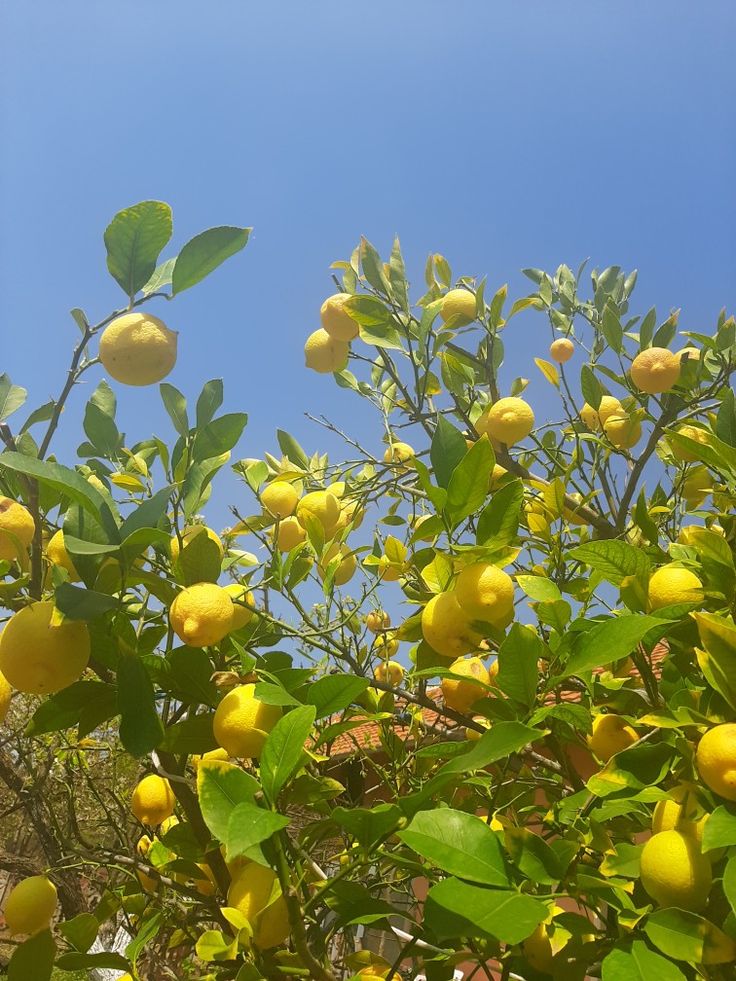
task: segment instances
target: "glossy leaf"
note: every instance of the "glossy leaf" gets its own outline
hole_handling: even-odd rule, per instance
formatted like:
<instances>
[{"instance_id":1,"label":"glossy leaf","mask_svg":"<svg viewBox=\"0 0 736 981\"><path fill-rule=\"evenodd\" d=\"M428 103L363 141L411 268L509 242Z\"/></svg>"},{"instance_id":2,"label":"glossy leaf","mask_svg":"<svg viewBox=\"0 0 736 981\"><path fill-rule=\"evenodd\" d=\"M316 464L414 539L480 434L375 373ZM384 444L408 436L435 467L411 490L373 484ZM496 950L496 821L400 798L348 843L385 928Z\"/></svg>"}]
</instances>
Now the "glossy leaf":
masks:
<instances>
[{"instance_id":1,"label":"glossy leaf","mask_svg":"<svg viewBox=\"0 0 736 981\"><path fill-rule=\"evenodd\" d=\"M509 882L499 838L482 819L474 815L448 808L439 808L432 811L421 811L415 815L408 827L398 833L398 837L414 851L445 872L463 879L487 885L507 886Z\"/></svg>"},{"instance_id":2,"label":"glossy leaf","mask_svg":"<svg viewBox=\"0 0 736 981\"><path fill-rule=\"evenodd\" d=\"M207 760L200 763L197 769L197 789L199 802L203 817L211 833L221 842L226 843L230 818L237 805L246 802L252 802L255 794L261 790L257 780L238 766L219 760Z\"/></svg>"},{"instance_id":3,"label":"glossy leaf","mask_svg":"<svg viewBox=\"0 0 736 981\"><path fill-rule=\"evenodd\" d=\"M251 229L228 226L209 228L193 238L181 249L174 266L172 277L172 294L176 295L198 283L231 256L242 250L247 244Z\"/></svg>"},{"instance_id":4,"label":"glossy leaf","mask_svg":"<svg viewBox=\"0 0 736 981\"><path fill-rule=\"evenodd\" d=\"M489 937L507 944L516 944L528 937L547 916L546 906L538 900L518 892L499 889L490 889L468 884L455 878L448 878L431 888L426 900L424 924L439 940L455 937Z\"/></svg>"},{"instance_id":5,"label":"glossy leaf","mask_svg":"<svg viewBox=\"0 0 736 981\"><path fill-rule=\"evenodd\" d=\"M304 747L313 725L316 713L314 706L306 706L290 711L280 719L268 735L261 755L260 764L261 780L265 794L270 801L275 802L280 792L299 767L304 753Z\"/></svg>"},{"instance_id":6,"label":"glossy leaf","mask_svg":"<svg viewBox=\"0 0 736 981\"><path fill-rule=\"evenodd\" d=\"M117 213L103 234L107 253L107 263L109 271L128 297L132 298L143 288L153 275L160 252L170 239L173 227L171 209L166 203L157 201L145 201Z\"/></svg>"}]
</instances>

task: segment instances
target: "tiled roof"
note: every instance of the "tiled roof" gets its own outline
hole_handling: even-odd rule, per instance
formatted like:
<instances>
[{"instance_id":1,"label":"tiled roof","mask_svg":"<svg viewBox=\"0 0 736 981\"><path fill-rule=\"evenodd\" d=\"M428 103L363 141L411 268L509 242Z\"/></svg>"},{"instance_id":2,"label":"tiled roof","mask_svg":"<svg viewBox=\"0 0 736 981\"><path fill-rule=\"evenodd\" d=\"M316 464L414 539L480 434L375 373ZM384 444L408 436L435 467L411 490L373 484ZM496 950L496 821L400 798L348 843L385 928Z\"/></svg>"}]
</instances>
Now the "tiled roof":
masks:
<instances>
[{"instance_id":1,"label":"tiled roof","mask_svg":"<svg viewBox=\"0 0 736 981\"><path fill-rule=\"evenodd\" d=\"M332 743L330 753L331 759L344 758L379 749L381 745L381 723L373 720L366 720L347 732L340 733ZM424 725L445 735L449 735L459 727L428 708L422 708L421 712ZM653 649L650 662L655 678L660 679L662 663L668 651L667 645L661 642ZM576 702L580 699L580 691L573 689L562 689L549 694L545 700L545 704L552 704L557 701ZM395 720L392 724L392 732L394 736L405 741L414 739L410 725ZM441 687L428 690L427 695L440 705L442 696ZM639 678L638 668L632 667L628 675L633 678ZM603 667L594 671L599 674L603 673ZM340 721L343 717L338 716L333 721Z\"/></svg>"}]
</instances>

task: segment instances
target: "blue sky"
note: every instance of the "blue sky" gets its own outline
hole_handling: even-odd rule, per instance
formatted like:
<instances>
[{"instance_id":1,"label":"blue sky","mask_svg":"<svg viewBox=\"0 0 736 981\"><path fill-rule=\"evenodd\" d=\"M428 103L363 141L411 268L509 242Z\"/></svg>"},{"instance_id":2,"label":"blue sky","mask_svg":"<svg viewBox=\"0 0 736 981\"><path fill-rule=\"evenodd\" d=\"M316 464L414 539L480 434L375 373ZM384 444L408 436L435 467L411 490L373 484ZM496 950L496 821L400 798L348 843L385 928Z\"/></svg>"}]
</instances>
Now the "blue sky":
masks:
<instances>
[{"instance_id":1,"label":"blue sky","mask_svg":"<svg viewBox=\"0 0 736 981\"><path fill-rule=\"evenodd\" d=\"M424 259L430 250L445 253L457 274L488 274L493 288L509 281L512 296L527 292L520 267L615 263L640 269L637 309L683 307L681 326L711 330L720 307L735 308L736 82L731 63L736 11L731 3L456 2L376 0L371 4L168 0L105 3L36 1L4 5L0 14L1 130L5 149L0 160L0 368L29 389L34 405L58 392L76 330L67 310L78 305L98 320L122 300L105 268L102 231L115 210L145 198L166 199L174 208L176 245L215 223L255 226L247 251L159 313L180 333L180 360L170 379L193 400L206 378L224 377L227 410L245 409L252 418L239 454L253 457L275 447L274 428L289 428L310 451L329 443L302 413L325 413L375 449L380 448L380 422L349 393L303 367L302 341L317 326L320 301L330 292L329 263L347 256L362 233L384 252L398 232L419 296ZM510 363L505 376L528 375L539 419L552 410L546 383L536 377L530 355L544 353L548 338L543 318L519 319L506 335ZM118 388L120 426L133 438L172 434L155 389ZM79 411L92 385L73 398L57 446L70 463L80 438ZM236 501L240 490L230 480L211 517L215 526L228 523L224 499Z\"/></svg>"}]
</instances>

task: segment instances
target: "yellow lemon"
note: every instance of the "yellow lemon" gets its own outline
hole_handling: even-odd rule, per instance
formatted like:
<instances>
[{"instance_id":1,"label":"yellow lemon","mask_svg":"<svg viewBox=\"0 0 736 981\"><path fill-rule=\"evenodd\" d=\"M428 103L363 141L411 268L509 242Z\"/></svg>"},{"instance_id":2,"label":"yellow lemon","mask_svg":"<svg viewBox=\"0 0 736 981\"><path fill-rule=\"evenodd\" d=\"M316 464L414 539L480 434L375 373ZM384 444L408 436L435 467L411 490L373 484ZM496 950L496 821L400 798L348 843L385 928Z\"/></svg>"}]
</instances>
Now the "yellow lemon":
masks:
<instances>
[{"instance_id":1,"label":"yellow lemon","mask_svg":"<svg viewBox=\"0 0 736 981\"><path fill-rule=\"evenodd\" d=\"M450 669L453 674L462 677L443 677L441 687L445 704L450 708L466 714L472 705L486 694L483 685L490 684L490 674L479 657L470 657L457 659L450 665Z\"/></svg>"},{"instance_id":2,"label":"yellow lemon","mask_svg":"<svg viewBox=\"0 0 736 981\"><path fill-rule=\"evenodd\" d=\"M46 548L47 556L50 562L57 566L66 570L69 575L70 581L77 582L81 579L65 546L63 530L59 528L49 540Z\"/></svg>"},{"instance_id":3,"label":"yellow lemon","mask_svg":"<svg viewBox=\"0 0 736 981\"><path fill-rule=\"evenodd\" d=\"M569 361L574 354L575 349L572 341L568 338L558 338L552 342L549 349L549 353L552 360L559 364L563 364Z\"/></svg>"},{"instance_id":4,"label":"yellow lemon","mask_svg":"<svg viewBox=\"0 0 736 981\"><path fill-rule=\"evenodd\" d=\"M677 434L684 436L697 442L702 445L707 445L708 439L708 432L702 428L687 424L678 427L676 430ZM673 442L671 446L672 455L678 460L684 462L698 462L698 456L689 449L685 449Z\"/></svg>"},{"instance_id":5,"label":"yellow lemon","mask_svg":"<svg viewBox=\"0 0 736 981\"><path fill-rule=\"evenodd\" d=\"M349 500L345 501L339 500L340 514L336 527L336 531L343 531L351 524L353 529L359 528L363 521L365 513L358 500Z\"/></svg>"},{"instance_id":6,"label":"yellow lemon","mask_svg":"<svg viewBox=\"0 0 736 981\"><path fill-rule=\"evenodd\" d=\"M262 703L255 695L255 684L245 684L235 688L226 694L217 707L213 721L213 733L218 744L234 758L259 758L267 736L281 717L281 707Z\"/></svg>"},{"instance_id":7,"label":"yellow lemon","mask_svg":"<svg viewBox=\"0 0 736 981\"><path fill-rule=\"evenodd\" d=\"M595 409L586 402L582 407L580 411L580 416L586 427L592 431L599 431L604 427L607 420L612 416L625 416L626 414L619 400L613 396L603 395L598 410Z\"/></svg>"},{"instance_id":8,"label":"yellow lemon","mask_svg":"<svg viewBox=\"0 0 736 981\"><path fill-rule=\"evenodd\" d=\"M176 364L177 354L177 333L169 329L160 318L142 312L133 312L118 317L109 324L100 338L99 357L107 373L115 380L131 386L145 386L159 382L167 376Z\"/></svg>"},{"instance_id":9,"label":"yellow lemon","mask_svg":"<svg viewBox=\"0 0 736 981\"><path fill-rule=\"evenodd\" d=\"M397 441L392 443L386 450L383 458L384 462L398 464L405 463L415 456L415 451L410 445L404 442Z\"/></svg>"},{"instance_id":10,"label":"yellow lemon","mask_svg":"<svg viewBox=\"0 0 736 981\"><path fill-rule=\"evenodd\" d=\"M366 614L365 621L368 630L376 634L386 630L390 627L391 622L390 615L386 612L382 610L376 610Z\"/></svg>"},{"instance_id":11,"label":"yellow lemon","mask_svg":"<svg viewBox=\"0 0 736 981\"><path fill-rule=\"evenodd\" d=\"M350 299L351 295L347 293L338 293L327 298L322 304L320 313L322 328L333 338L339 341L348 342L359 336L359 326L344 308L345 302Z\"/></svg>"},{"instance_id":12,"label":"yellow lemon","mask_svg":"<svg viewBox=\"0 0 736 981\"><path fill-rule=\"evenodd\" d=\"M448 291L443 298L440 307L440 317L444 323L452 322L451 325L456 327L465 326L476 320L476 295L465 289L457 288Z\"/></svg>"},{"instance_id":13,"label":"yellow lemon","mask_svg":"<svg viewBox=\"0 0 736 981\"><path fill-rule=\"evenodd\" d=\"M340 517L340 506L337 498L325 491L316 491L305 494L299 501L296 508L296 518L305 529L309 520L314 520L320 524L327 538L331 537L335 530Z\"/></svg>"},{"instance_id":14,"label":"yellow lemon","mask_svg":"<svg viewBox=\"0 0 736 981\"><path fill-rule=\"evenodd\" d=\"M632 380L635 386L647 394L659 394L670 390L678 380L680 372L680 359L674 354L665 348L653 347L639 353L633 360L630 371Z\"/></svg>"},{"instance_id":15,"label":"yellow lemon","mask_svg":"<svg viewBox=\"0 0 736 981\"><path fill-rule=\"evenodd\" d=\"M212 583L198 583L182 590L175 598L169 610L169 617L172 628L181 641L191 647L203 647L216 644L224 638L232 627L234 613L232 600L226 589Z\"/></svg>"},{"instance_id":16,"label":"yellow lemon","mask_svg":"<svg viewBox=\"0 0 736 981\"><path fill-rule=\"evenodd\" d=\"M186 527L181 533L181 537L182 543L185 549L194 538L202 533L218 547L221 559L224 555L224 548L221 540L214 530L204 525L199 524ZM170 548L172 561L176 563L179 559L181 551L178 538L175 534L170 541Z\"/></svg>"},{"instance_id":17,"label":"yellow lemon","mask_svg":"<svg viewBox=\"0 0 736 981\"><path fill-rule=\"evenodd\" d=\"M482 737L483 733L474 728L469 727L465 727L465 735L468 740L473 741L477 741ZM490 720L483 716L475 715L472 718L475 723L481 726L486 730L490 730L491 726Z\"/></svg>"},{"instance_id":18,"label":"yellow lemon","mask_svg":"<svg viewBox=\"0 0 736 981\"><path fill-rule=\"evenodd\" d=\"M0 496L0 560L13 561L19 560L32 543L35 531L35 523L32 515L23 505L7 497Z\"/></svg>"},{"instance_id":19,"label":"yellow lemon","mask_svg":"<svg viewBox=\"0 0 736 981\"><path fill-rule=\"evenodd\" d=\"M702 603L704 599L703 585L699 578L689 570L672 564L657 569L650 578L648 590L649 605L653 611L667 606L686 603Z\"/></svg>"},{"instance_id":20,"label":"yellow lemon","mask_svg":"<svg viewBox=\"0 0 736 981\"><path fill-rule=\"evenodd\" d=\"M275 517L283 519L293 514L296 508L299 496L293 485L284 480L278 480L270 483L263 490L260 495L262 506Z\"/></svg>"},{"instance_id":21,"label":"yellow lemon","mask_svg":"<svg viewBox=\"0 0 736 981\"><path fill-rule=\"evenodd\" d=\"M307 339L304 349L306 367L321 373L331 373L341 371L347 366L349 353L349 343L331 336L325 329L321 328L312 333Z\"/></svg>"},{"instance_id":22,"label":"yellow lemon","mask_svg":"<svg viewBox=\"0 0 736 981\"><path fill-rule=\"evenodd\" d=\"M340 557L340 561L335 571L333 581L334 585L339 587L348 583L355 573L357 566L356 556L347 544L334 544L328 548L318 565L319 576L324 580L328 568L334 560Z\"/></svg>"},{"instance_id":23,"label":"yellow lemon","mask_svg":"<svg viewBox=\"0 0 736 981\"><path fill-rule=\"evenodd\" d=\"M23 879L12 889L6 901L4 912L7 927L11 935L23 934L31 936L49 928L57 908L57 889L45 874Z\"/></svg>"},{"instance_id":24,"label":"yellow lemon","mask_svg":"<svg viewBox=\"0 0 736 981\"><path fill-rule=\"evenodd\" d=\"M484 411L475 423L476 430L481 435L485 434L503 444L511 446L526 438L534 427L535 417L532 409L527 402L517 397L506 397L500 399Z\"/></svg>"},{"instance_id":25,"label":"yellow lemon","mask_svg":"<svg viewBox=\"0 0 736 981\"><path fill-rule=\"evenodd\" d=\"M692 838L675 830L669 830L653 835L645 845L641 855L640 875L642 885L647 893L659 906L668 907L673 906L695 912L702 910L706 904L712 885L711 865L709 859L701 853L699 844Z\"/></svg>"},{"instance_id":26,"label":"yellow lemon","mask_svg":"<svg viewBox=\"0 0 736 981\"><path fill-rule=\"evenodd\" d=\"M514 583L504 571L489 563L477 562L465 567L458 576L455 585L455 594L459 604L469 619L488 622L500 627L507 627L513 618L514 606Z\"/></svg>"},{"instance_id":27,"label":"yellow lemon","mask_svg":"<svg viewBox=\"0 0 736 981\"><path fill-rule=\"evenodd\" d=\"M385 659L393 657L399 651L399 642L395 637L393 632L389 633L383 633L376 638L375 645L375 652L381 657Z\"/></svg>"},{"instance_id":28,"label":"yellow lemon","mask_svg":"<svg viewBox=\"0 0 736 981\"><path fill-rule=\"evenodd\" d=\"M639 418L615 414L608 417L603 425L605 435L614 446L621 449L630 449L638 443L642 434L642 427Z\"/></svg>"},{"instance_id":29,"label":"yellow lemon","mask_svg":"<svg viewBox=\"0 0 736 981\"><path fill-rule=\"evenodd\" d=\"M699 742L696 755L697 768L705 784L715 793L729 801L736 801L736 723L728 723L715 726L707 731Z\"/></svg>"},{"instance_id":30,"label":"yellow lemon","mask_svg":"<svg viewBox=\"0 0 736 981\"><path fill-rule=\"evenodd\" d=\"M433 596L423 609L421 619L423 638L438 655L455 659L476 649L482 638L470 625L470 618L460 605L455 592L444 592Z\"/></svg>"},{"instance_id":31,"label":"yellow lemon","mask_svg":"<svg viewBox=\"0 0 736 981\"><path fill-rule=\"evenodd\" d=\"M282 520L278 523L276 534L276 544L280 552L288 552L295 548L306 540L307 535L305 530L296 517L289 517Z\"/></svg>"},{"instance_id":32,"label":"yellow lemon","mask_svg":"<svg viewBox=\"0 0 736 981\"><path fill-rule=\"evenodd\" d=\"M698 348L691 346L687 346L674 353L676 357L681 363L683 359L693 361L699 361L702 353Z\"/></svg>"},{"instance_id":33,"label":"yellow lemon","mask_svg":"<svg viewBox=\"0 0 736 981\"><path fill-rule=\"evenodd\" d=\"M395 687L399 685L403 679L405 671L404 667L398 662L391 660L383 660L374 668L374 678L378 681Z\"/></svg>"},{"instance_id":34,"label":"yellow lemon","mask_svg":"<svg viewBox=\"0 0 736 981\"><path fill-rule=\"evenodd\" d=\"M270 949L283 943L287 938L290 930L286 905L273 870L254 862L248 862L233 880L228 892L228 906L236 908L246 917L254 933L253 939L256 946L262 949Z\"/></svg>"},{"instance_id":35,"label":"yellow lemon","mask_svg":"<svg viewBox=\"0 0 736 981\"><path fill-rule=\"evenodd\" d=\"M534 931L522 944L523 953L530 967L539 972L550 974L553 969L553 955L551 943L546 926L542 923L537 926Z\"/></svg>"},{"instance_id":36,"label":"yellow lemon","mask_svg":"<svg viewBox=\"0 0 736 981\"><path fill-rule=\"evenodd\" d=\"M54 693L67 687L80 678L88 664L90 653L90 639L87 625L78 621L65 621L58 625L52 625L51 621L55 605L50 601L40 601L25 607L13 615L0 636L0 671L14 689L31 694L44 695Z\"/></svg>"},{"instance_id":37,"label":"yellow lemon","mask_svg":"<svg viewBox=\"0 0 736 981\"><path fill-rule=\"evenodd\" d=\"M688 835L702 844L704 826L708 816L703 807L699 804L691 786L683 784L674 788L666 799L658 801L653 812L651 829L653 834L668 830L676 830L683 834Z\"/></svg>"},{"instance_id":38,"label":"yellow lemon","mask_svg":"<svg viewBox=\"0 0 736 981\"><path fill-rule=\"evenodd\" d=\"M136 876L141 886L146 893L152 894L156 893L161 884L160 880L149 875L140 868L136 868ZM148 835L143 835L139 840L136 846L136 850L139 856L145 859L150 851L153 843Z\"/></svg>"},{"instance_id":39,"label":"yellow lemon","mask_svg":"<svg viewBox=\"0 0 736 981\"><path fill-rule=\"evenodd\" d=\"M251 609L255 608L255 601L252 593L244 586L237 583L233 583L224 587L225 592L230 596L233 607L231 630L237 630L243 627L249 623L253 616ZM241 605L246 602L247 606Z\"/></svg>"},{"instance_id":40,"label":"yellow lemon","mask_svg":"<svg viewBox=\"0 0 736 981\"><path fill-rule=\"evenodd\" d=\"M593 719L592 728L592 734L587 737L588 746L593 753L601 762L606 763L613 755L626 749L638 740L638 736L635 730L621 717L612 713L598 715Z\"/></svg>"},{"instance_id":41,"label":"yellow lemon","mask_svg":"<svg viewBox=\"0 0 736 981\"><path fill-rule=\"evenodd\" d=\"M190 762L195 769L199 769L201 765L213 760L226 762L230 760L230 755L223 748L219 748L200 755L191 755Z\"/></svg>"},{"instance_id":42,"label":"yellow lemon","mask_svg":"<svg viewBox=\"0 0 736 981\"><path fill-rule=\"evenodd\" d=\"M400 578L404 570L403 565L392 561L388 556L384 554L379 558L379 562L377 568L378 574L381 579L386 582L395 582Z\"/></svg>"},{"instance_id":43,"label":"yellow lemon","mask_svg":"<svg viewBox=\"0 0 736 981\"><path fill-rule=\"evenodd\" d=\"M10 707L12 696L12 688L5 677L0 672L0 724L5 721Z\"/></svg>"},{"instance_id":44,"label":"yellow lemon","mask_svg":"<svg viewBox=\"0 0 736 981\"><path fill-rule=\"evenodd\" d=\"M134 816L143 824L152 827L159 825L172 815L175 807L175 798L168 780L156 774L147 774L136 786L133 791L131 801L131 810Z\"/></svg>"},{"instance_id":45,"label":"yellow lemon","mask_svg":"<svg viewBox=\"0 0 736 981\"><path fill-rule=\"evenodd\" d=\"M695 510L701 506L705 500L713 491L713 481L707 469L703 466L699 466L694 468L682 484L682 494L687 506L687 510Z\"/></svg>"}]
</instances>

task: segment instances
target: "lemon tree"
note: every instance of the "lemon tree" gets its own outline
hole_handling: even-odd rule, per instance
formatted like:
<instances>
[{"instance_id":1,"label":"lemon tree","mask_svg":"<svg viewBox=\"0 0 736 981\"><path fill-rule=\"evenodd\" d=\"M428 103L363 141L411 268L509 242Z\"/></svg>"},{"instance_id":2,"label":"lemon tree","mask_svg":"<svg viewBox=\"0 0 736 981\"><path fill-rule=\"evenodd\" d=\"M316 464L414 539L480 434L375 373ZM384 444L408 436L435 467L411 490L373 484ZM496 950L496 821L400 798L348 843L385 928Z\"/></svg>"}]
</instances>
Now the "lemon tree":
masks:
<instances>
[{"instance_id":1,"label":"lemon tree","mask_svg":"<svg viewBox=\"0 0 736 981\"><path fill-rule=\"evenodd\" d=\"M168 376L189 353L172 302L248 244L249 228L213 227L168 254L173 225L168 205L147 200L117 213L104 233L108 268L125 299L97 324L75 308L78 335L57 398L28 412L22 387L0 377L0 672L0 777L5 813L20 816L23 838L5 833L0 865L12 879L4 910L8 933L0 952L15 980L106 969L131 978L175 977L221 981L382 978L595 978L730 979L736 968L736 460L736 323L724 310L709 329L634 307L636 276L619 268L528 270L529 293L511 301L506 286L454 272L442 254L429 256L423 293L412 295L398 240L384 257L366 240L332 266L335 279L319 310L305 312L304 369L313 371L315 405L332 382L345 412L319 424L346 448L335 460L319 449L319 428L309 450L281 429L264 457L247 456L246 411L224 413L221 381L181 393ZM119 386L157 385L168 420L167 432L130 434L116 407ZM54 440L66 406L84 393L83 434L76 459L58 460ZM504 339L523 329L541 356L509 365ZM348 421L359 411L374 423L370 446L353 437ZM235 501L218 499L219 476L229 468L241 482Z\"/></svg>"}]
</instances>

